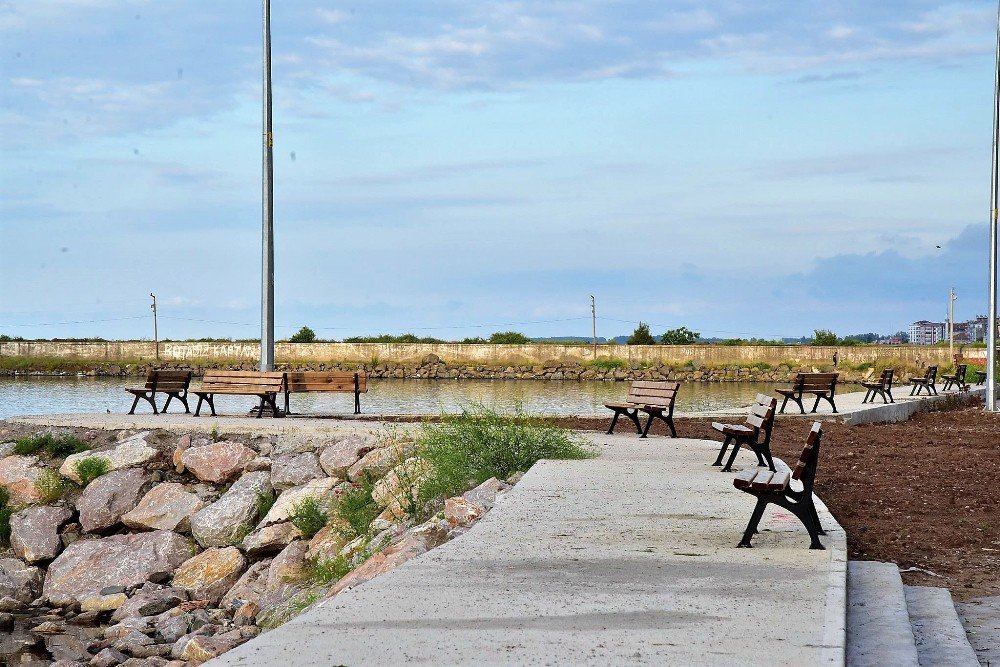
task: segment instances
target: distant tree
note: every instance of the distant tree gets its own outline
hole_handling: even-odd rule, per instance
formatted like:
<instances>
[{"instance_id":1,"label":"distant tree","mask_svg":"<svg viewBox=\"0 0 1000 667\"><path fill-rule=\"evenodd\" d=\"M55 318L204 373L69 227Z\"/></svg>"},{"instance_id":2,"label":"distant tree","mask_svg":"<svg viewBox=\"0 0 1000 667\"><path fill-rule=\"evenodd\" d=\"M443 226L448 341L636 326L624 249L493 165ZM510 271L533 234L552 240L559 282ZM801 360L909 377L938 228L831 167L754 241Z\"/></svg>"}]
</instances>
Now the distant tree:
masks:
<instances>
[{"instance_id":1,"label":"distant tree","mask_svg":"<svg viewBox=\"0 0 1000 667\"><path fill-rule=\"evenodd\" d=\"M813 344L821 346L832 346L837 345L838 339L836 335L833 331L823 329L814 330Z\"/></svg>"},{"instance_id":2,"label":"distant tree","mask_svg":"<svg viewBox=\"0 0 1000 667\"><path fill-rule=\"evenodd\" d=\"M625 343L629 345L654 345L658 341L651 335L649 325L643 322L639 322L639 324Z\"/></svg>"},{"instance_id":3,"label":"distant tree","mask_svg":"<svg viewBox=\"0 0 1000 667\"><path fill-rule=\"evenodd\" d=\"M460 341L463 344L484 344L488 342L481 337L476 337L469 337L465 338Z\"/></svg>"},{"instance_id":4,"label":"distant tree","mask_svg":"<svg viewBox=\"0 0 1000 667\"><path fill-rule=\"evenodd\" d=\"M523 344L530 343L531 339L521 333L512 331L505 332L496 332L491 335L488 342L492 344Z\"/></svg>"},{"instance_id":5,"label":"distant tree","mask_svg":"<svg viewBox=\"0 0 1000 667\"><path fill-rule=\"evenodd\" d=\"M304 325L299 331L290 337L289 341L295 343L308 343L316 341L316 334L312 329Z\"/></svg>"},{"instance_id":6,"label":"distant tree","mask_svg":"<svg viewBox=\"0 0 1000 667\"><path fill-rule=\"evenodd\" d=\"M666 331L661 337L660 342L664 344L683 345L696 343L700 336L700 333L691 331L687 327L684 326Z\"/></svg>"}]
</instances>

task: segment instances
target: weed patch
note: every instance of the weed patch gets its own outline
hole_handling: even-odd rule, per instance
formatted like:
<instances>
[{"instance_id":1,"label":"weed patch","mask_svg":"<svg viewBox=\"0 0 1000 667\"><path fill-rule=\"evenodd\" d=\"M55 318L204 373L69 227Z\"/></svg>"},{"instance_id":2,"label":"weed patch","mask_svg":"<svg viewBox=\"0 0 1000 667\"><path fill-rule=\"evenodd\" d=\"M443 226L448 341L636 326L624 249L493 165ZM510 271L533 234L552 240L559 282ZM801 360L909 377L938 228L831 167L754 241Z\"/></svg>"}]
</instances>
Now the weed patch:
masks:
<instances>
[{"instance_id":1,"label":"weed patch","mask_svg":"<svg viewBox=\"0 0 1000 667\"><path fill-rule=\"evenodd\" d=\"M35 490L43 504L48 504L54 502L62 497L68 488L68 484L66 480L53 470L46 470L34 483Z\"/></svg>"},{"instance_id":2,"label":"weed patch","mask_svg":"<svg viewBox=\"0 0 1000 667\"><path fill-rule=\"evenodd\" d=\"M80 481L81 486L86 487L95 479L105 474L110 470L111 464L108 459L101 457L88 457L78 461L73 464L73 469L76 473Z\"/></svg>"},{"instance_id":3,"label":"weed patch","mask_svg":"<svg viewBox=\"0 0 1000 667\"><path fill-rule=\"evenodd\" d=\"M317 498L310 496L295 504L290 519L291 523L300 531L305 539L310 539L327 524L329 517L329 512Z\"/></svg>"},{"instance_id":4,"label":"weed patch","mask_svg":"<svg viewBox=\"0 0 1000 667\"><path fill-rule=\"evenodd\" d=\"M16 454L25 455L34 455L42 450L54 458L62 458L75 453L79 453L89 450L89 445L72 435L66 435L57 437L48 432L26 437L16 441L14 450Z\"/></svg>"},{"instance_id":5,"label":"weed patch","mask_svg":"<svg viewBox=\"0 0 1000 667\"><path fill-rule=\"evenodd\" d=\"M347 538L353 538L367 533L371 524L378 516L382 512L382 508L372 499L372 492L376 481L368 471L364 471L360 483L356 483L353 489L342 495L336 509L336 513L340 532Z\"/></svg>"}]
</instances>

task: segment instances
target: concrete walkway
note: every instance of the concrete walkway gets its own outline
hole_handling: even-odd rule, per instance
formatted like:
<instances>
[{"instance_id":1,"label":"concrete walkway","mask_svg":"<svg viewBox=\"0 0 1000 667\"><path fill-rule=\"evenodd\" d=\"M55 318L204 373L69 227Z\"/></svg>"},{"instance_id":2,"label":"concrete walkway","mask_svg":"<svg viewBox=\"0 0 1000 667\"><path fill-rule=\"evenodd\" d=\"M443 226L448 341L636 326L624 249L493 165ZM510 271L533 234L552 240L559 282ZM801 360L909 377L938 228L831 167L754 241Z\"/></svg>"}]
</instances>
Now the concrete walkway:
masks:
<instances>
[{"instance_id":1,"label":"concrete walkway","mask_svg":"<svg viewBox=\"0 0 1000 667\"><path fill-rule=\"evenodd\" d=\"M470 532L378 578L324 602L303 615L207 664L276 666L396 664L494 665L499 664L844 665L846 558L844 532L821 504L820 518L828 533L825 551L810 551L805 529L787 512L768 510L753 549L735 549L752 510L752 499L732 486L732 476L710 466L719 445L710 441L592 435L605 451L597 460L541 462ZM741 456L737 464L749 465L753 457Z\"/></svg>"}]
</instances>

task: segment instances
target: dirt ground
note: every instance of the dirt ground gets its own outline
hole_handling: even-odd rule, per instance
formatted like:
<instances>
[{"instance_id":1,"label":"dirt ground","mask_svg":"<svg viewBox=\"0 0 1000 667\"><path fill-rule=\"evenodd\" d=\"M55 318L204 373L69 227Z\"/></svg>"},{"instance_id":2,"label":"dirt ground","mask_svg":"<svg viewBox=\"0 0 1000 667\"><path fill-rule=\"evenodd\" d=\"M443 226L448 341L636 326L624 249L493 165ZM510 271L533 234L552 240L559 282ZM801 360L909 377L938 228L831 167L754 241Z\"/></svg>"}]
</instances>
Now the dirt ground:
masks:
<instances>
[{"instance_id":1,"label":"dirt ground","mask_svg":"<svg viewBox=\"0 0 1000 667\"><path fill-rule=\"evenodd\" d=\"M902 569L913 567L923 570L903 574L905 584L949 587L957 600L1000 595L1000 413L985 413L980 406L946 411L919 413L905 423L850 426L826 421L815 489L847 532L849 557L854 560L879 560L897 563ZM797 459L811 423L800 418L777 418L772 439L772 453L790 463ZM720 440L709 419L676 419L678 436ZM555 420L563 426L586 430L606 430L611 418L568 418ZM668 434L662 423L657 423L650 432L660 436ZM626 432L630 424L620 422L617 431Z\"/></svg>"}]
</instances>

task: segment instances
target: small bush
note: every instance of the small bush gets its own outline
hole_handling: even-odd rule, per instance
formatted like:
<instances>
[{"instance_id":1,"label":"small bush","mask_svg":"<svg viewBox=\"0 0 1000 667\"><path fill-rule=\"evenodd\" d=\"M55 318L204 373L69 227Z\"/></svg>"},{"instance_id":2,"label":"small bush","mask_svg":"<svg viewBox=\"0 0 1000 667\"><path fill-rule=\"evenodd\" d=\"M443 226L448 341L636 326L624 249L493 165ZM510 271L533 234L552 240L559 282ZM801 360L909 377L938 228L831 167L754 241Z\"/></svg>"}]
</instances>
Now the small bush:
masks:
<instances>
[{"instance_id":1,"label":"small bush","mask_svg":"<svg viewBox=\"0 0 1000 667\"><path fill-rule=\"evenodd\" d=\"M383 510L372 498L372 492L375 481L369 471L365 471L359 483L355 484L354 488L341 496L336 511L338 519L339 530L345 537L352 538L367 533L371 524Z\"/></svg>"},{"instance_id":2,"label":"small bush","mask_svg":"<svg viewBox=\"0 0 1000 667\"><path fill-rule=\"evenodd\" d=\"M310 496L295 504L290 519L291 523L302 533L305 539L310 539L321 529L326 525L329 519L329 512L317 498Z\"/></svg>"},{"instance_id":3,"label":"small bush","mask_svg":"<svg viewBox=\"0 0 1000 667\"><path fill-rule=\"evenodd\" d=\"M550 425L539 418L526 414L519 404L511 413L503 413L479 404L474 404L459 415L443 416L440 423L424 423L417 445L417 455L429 464L429 475L421 484L420 497L423 503L442 496L449 497L465 491L492 477L504 479L519 471L526 471L539 459L582 459L596 456L597 452L586 440L566 429Z\"/></svg>"},{"instance_id":4,"label":"small bush","mask_svg":"<svg viewBox=\"0 0 1000 667\"><path fill-rule=\"evenodd\" d=\"M511 331L504 332L496 332L491 335L487 342L491 344L526 344L531 342L531 339L519 332Z\"/></svg>"},{"instance_id":5,"label":"small bush","mask_svg":"<svg viewBox=\"0 0 1000 667\"><path fill-rule=\"evenodd\" d=\"M11 530L10 521L13 511L9 504L10 498L9 493L6 487L0 486L0 544L5 545L9 545L10 536Z\"/></svg>"},{"instance_id":6,"label":"small bush","mask_svg":"<svg viewBox=\"0 0 1000 667\"><path fill-rule=\"evenodd\" d=\"M257 516L255 525L260 523L274 505L276 499L271 493L257 492Z\"/></svg>"},{"instance_id":7,"label":"small bush","mask_svg":"<svg viewBox=\"0 0 1000 667\"><path fill-rule=\"evenodd\" d=\"M73 469L80 480L81 486L86 487L95 479L109 472L111 465L108 459L101 457L88 457L77 461L73 465Z\"/></svg>"},{"instance_id":8,"label":"small bush","mask_svg":"<svg viewBox=\"0 0 1000 667\"><path fill-rule=\"evenodd\" d=\"M749 364L748 368L752 369L763 370L767 370L771 369L771 364L767 362L755 362L750 364Z\"/></svg>"},{"instance_id":9,"label":"small bush","mask_svg":"<svg viewBox=\"0 0 1000 667\"><path fill-rule=\"evenodd\" d=\"M296 343L308 343L316 341L316 334L312 329L304 325L299 331L294 334L289 338L289 342Z\"/></svg>"},{"instance_id":10,"label":"small bush","mask_svg":"<svg viewBox=\"0 0 1000 667\"><path fill-rule=\"evenodd\" d=\"M339 555L334 558L326 558L321 556L306 563L306 567L309 578L317 584L322 585L328 584L336 581L342 578L352 570L352 563L343 555Z\"/></svg>"},{"instance_id":11,"label":"small bush","mask_svg":"<svg viewBox=\"0 0 1000 667\"><path fill-rule=\"evenodd\" d=\"M600 359L594 360L588 363L589 366L605 370L610 370L623 369L627 367L627 364L624 360L612 358L610 359Z\"/></svg>"},{"instance_id":12,"label":"small bush","mask_svg":"<svg viewBox=\"0 0 1000 667\"><path fill-rule=\"evenodd\" d=\"M47 470L34 482L34 487L42 503L47 504L51 503L61 498L67 489L67 484L66 480L53 470Z\"/></svg>"},{"instance_id":13,"label":"small bush","mask_svg":"<svg viewBox=\"0 0 1000 667\"><path fill-rule=\"evenodd\" d=\"M655 345L657 342L650 332L650 328L649 325L640 321L638 325L626 342L627 345Z\"/></svg>"},{"instance_id":14,"label":"small bush","mask_svg":"<svg viewBox=\"0 0 1000 667\"><path fill-rule=\"evenodd\" d=\"M15 445L15 453L22 455L32 455L44 451L53 457L63 458L72 454L86 451L90 448L86 443L71 435L57 437L48 432L19 439Z\"/></svg>"}]
</instances>

